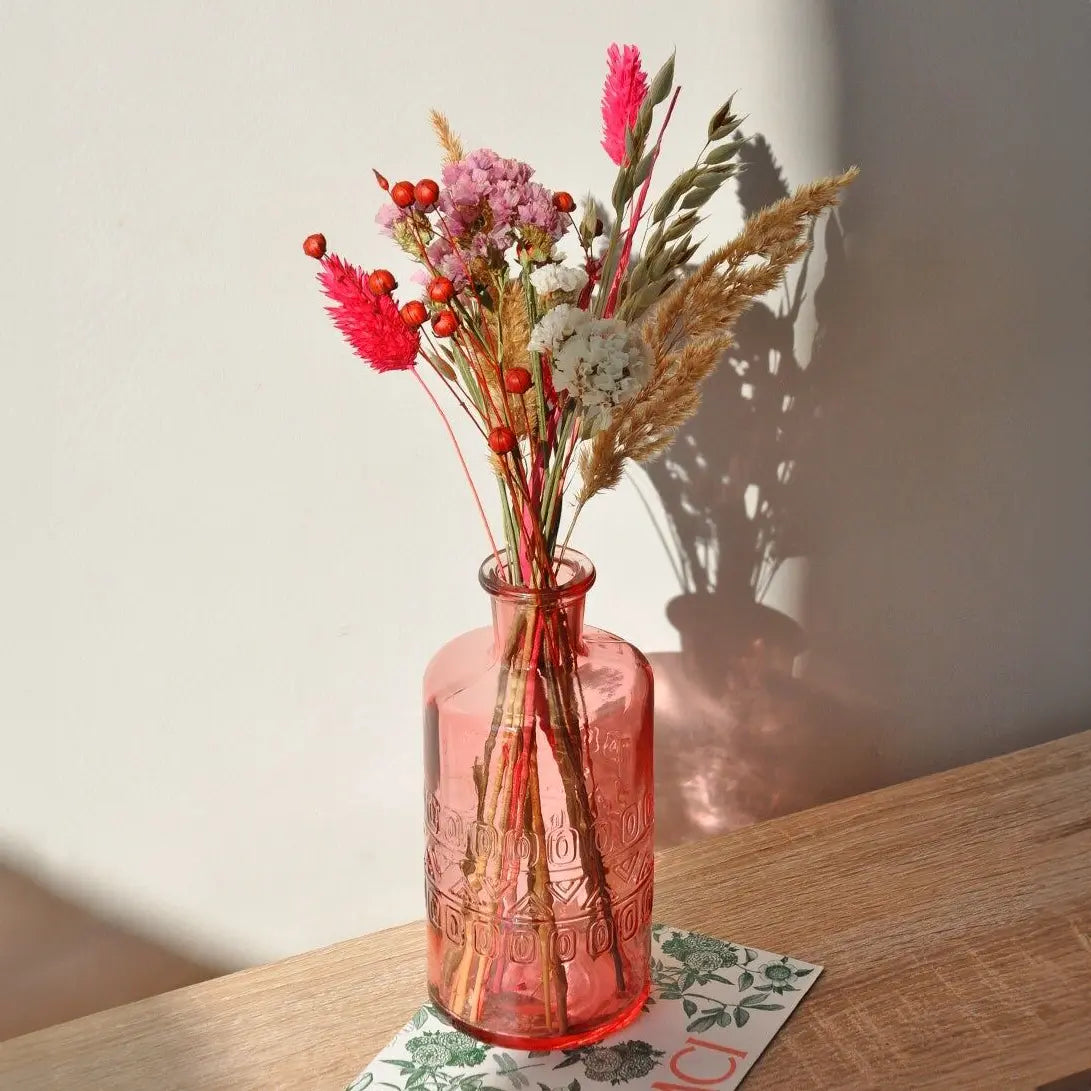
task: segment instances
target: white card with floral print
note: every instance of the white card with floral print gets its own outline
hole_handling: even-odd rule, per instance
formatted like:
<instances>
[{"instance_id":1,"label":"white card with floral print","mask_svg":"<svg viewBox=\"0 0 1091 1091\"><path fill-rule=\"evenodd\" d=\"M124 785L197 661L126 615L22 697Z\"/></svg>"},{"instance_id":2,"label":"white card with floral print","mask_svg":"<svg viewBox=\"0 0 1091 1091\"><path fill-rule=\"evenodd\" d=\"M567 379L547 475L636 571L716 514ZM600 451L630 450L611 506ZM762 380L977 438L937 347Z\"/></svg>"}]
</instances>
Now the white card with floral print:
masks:
<instances>
[{"instance_id":1,"label":"white card with floral print","mask_svg":"<svg viewBox=\"0 0 1091 1091\"><path fill-rule=\"evenodd\" d=\"M488 1046L453 1028L427 1003L349 1087L348 1091L385 1088L395 1091L598 1091L598 1085L625 1085L626 1091L649 1088L665 1091L730 1091L737 1088L821 972L821 966L658 924L652 931L652 993L642 1014L631 1024L594 1045L556 1051L528 1052Z\"/></svg>"}]
</instances>

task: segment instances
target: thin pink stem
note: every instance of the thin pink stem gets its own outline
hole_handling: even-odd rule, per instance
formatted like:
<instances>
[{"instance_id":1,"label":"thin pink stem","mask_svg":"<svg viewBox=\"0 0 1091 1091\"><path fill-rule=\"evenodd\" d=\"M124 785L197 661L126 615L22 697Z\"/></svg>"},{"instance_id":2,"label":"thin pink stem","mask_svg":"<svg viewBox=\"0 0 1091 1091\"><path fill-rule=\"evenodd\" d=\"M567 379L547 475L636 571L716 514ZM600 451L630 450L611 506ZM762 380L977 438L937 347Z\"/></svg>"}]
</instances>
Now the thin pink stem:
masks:
<instances>
[{"instance_id":1,"label":"thin pink stem","mask_svg":"<svg viewBox=\"0 0 1091 1091\"><path fill-rule=\"evenodd\" d=\"M619 289L630 258L632 246L650 186L655 165L659 155L664 134L673 113L681 88L677 87L674 91L653 152L652 166L644 182L636 203L633 207L626 237L603 312L605 318L613 315Z\"/></svg>"},{"instance_id":2,"label":"thin pink stem","mask_svg":"<svg viewBox=\"0 0 1091 1091\"><path fill-rule=\"evenodd\" d=\"M410 369L440 416L444 424L453 445L472 494L487 535L496 563L498 572L502 572L502 563L500 559L499 551L479 495L448 417L430 389L414 366Z\"/></svg>"}]
</instances>

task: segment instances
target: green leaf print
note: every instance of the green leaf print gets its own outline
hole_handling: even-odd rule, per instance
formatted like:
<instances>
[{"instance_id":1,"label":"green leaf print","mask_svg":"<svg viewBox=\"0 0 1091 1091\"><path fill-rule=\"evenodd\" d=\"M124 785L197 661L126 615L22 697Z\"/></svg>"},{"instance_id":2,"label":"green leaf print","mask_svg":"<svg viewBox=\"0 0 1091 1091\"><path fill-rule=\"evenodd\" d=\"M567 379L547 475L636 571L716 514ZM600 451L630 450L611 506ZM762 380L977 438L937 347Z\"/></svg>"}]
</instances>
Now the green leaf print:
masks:
<instances>
[{"instance_id":1,"label":"green leaf print","mask_svg":"<svg viewBox=\"0 0 1091 1091\"><path fill-rule=\"evenodd\" d=\"M718 1023L718 1012L711 1015L704 1015L694 1021L686 1027L687 1032L696 1033L700 1033L706 1031Z\"/></svg>"}]
</instances>

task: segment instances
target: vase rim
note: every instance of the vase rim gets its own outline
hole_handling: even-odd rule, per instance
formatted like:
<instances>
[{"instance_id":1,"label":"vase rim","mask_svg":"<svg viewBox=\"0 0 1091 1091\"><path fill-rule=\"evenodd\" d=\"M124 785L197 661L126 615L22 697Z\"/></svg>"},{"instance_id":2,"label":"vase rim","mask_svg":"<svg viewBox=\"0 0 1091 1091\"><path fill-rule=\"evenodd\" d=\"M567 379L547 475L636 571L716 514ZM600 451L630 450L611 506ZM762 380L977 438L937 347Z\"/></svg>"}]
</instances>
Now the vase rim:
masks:
<instances>
[{"instance_id":1,"label":"vase rim","mask_svg":"<svg viewBox=\"0 0 1091 1091\"><path fill-rule=\"evenodd\" d=\"M497 554L489 554L479 568L479 581L483 589L492 596L511 603L530 604L546 604L570 601L584 597L596 580L596 570L590 559L578 551L570 548L556 550L554 557L558 559L558 585L554 588L534 588L508 582L502 575L498 561L503 562L509 552L504 548Z\"/></svg>"}]
</instances>

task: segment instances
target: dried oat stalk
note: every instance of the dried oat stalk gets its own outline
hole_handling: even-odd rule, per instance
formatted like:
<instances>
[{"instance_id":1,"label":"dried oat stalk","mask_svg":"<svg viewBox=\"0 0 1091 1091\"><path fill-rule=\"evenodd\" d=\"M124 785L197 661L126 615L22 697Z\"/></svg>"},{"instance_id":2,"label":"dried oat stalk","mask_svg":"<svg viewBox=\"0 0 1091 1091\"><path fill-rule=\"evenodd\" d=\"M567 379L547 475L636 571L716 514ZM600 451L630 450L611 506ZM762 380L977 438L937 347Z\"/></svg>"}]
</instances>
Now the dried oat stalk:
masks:
<instances>
[{"instance_id":1,"label":"dried oat stalk","mask_svg":"<svg viewBox=\"0 0 1091 1091\"><path fill-rule=\"evenodd\" d=\"M581 451L580 466L583 483L577 499L580 508L596 493L619 484L627 460L645 462L664 451L680 426L698 410L701 386L732 342L731 332L737 319L752 303L780 284L788 268L808 251L812 223L822 211L838 203L841 190L856 178L858 171L854 167L844 174L812 183L751 217L738 237L712 253L692 276L674 287L647 318L642 332L654 358L652 378L634 399L619 408L608 426Z\"/></svg>"}]
</instances>

